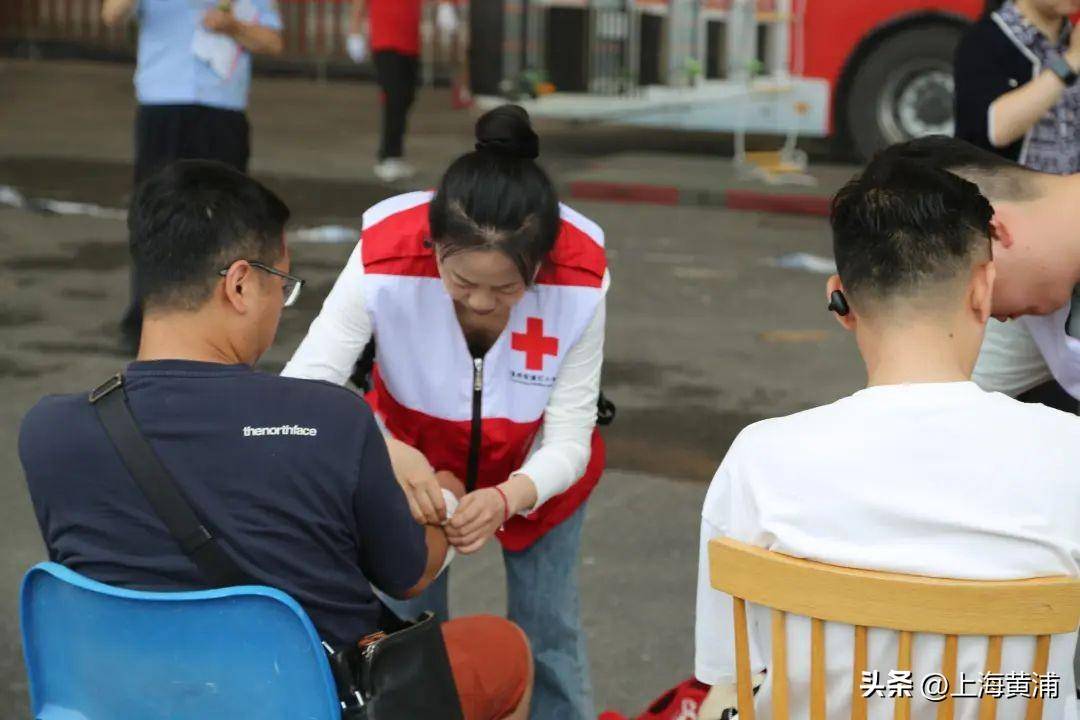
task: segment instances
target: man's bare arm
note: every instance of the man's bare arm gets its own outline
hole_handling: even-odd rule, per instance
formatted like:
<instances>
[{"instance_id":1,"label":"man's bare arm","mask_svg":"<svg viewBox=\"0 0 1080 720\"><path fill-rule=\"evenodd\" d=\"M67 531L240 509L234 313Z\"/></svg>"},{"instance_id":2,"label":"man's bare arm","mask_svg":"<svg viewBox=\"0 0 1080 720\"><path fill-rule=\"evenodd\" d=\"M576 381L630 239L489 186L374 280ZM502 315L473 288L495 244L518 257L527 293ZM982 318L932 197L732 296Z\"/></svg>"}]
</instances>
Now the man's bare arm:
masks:
<instances>
[{"instance_id":1,"label":"man's bare arm","mask_svg":"<svg viewBox=\"0 0 1080 720\"><path fill-rule=\"evenodd\" d=\"M439 575L446 560L446 556L449 549L449 543L442 527L433 525L425 526L428 557L424 572L417 584L405 592L403 599L416 597L422 593Z\"/></svg>"},{"instance_id":2,"label":"man's bare arm","mask_svg":"<svg viewBox=\"0 0 1080 720\"><path fill-rule=\"evenodd\" d=\"M425 527L425 541L428 552L427 560L423 574L414 586L400 595L391 595L400 599L412 598L420 594L436 579L452 558L453 549L450 544L441 521L426 523L422 520L417 520ZM465 494L465 486L458 478L448 471L441 471L435 475L440 496L444 490L450 493L459 501ZM412 448L388 437L387 440L401 448L407 448L414 453Z\"/></svg>"},{"instance_id":3,"label":"man's bare arm","mask_svg":"<svg viewBox=\"0 0 1080 720\"><path fill-rule=\"evenodd\" d=\"M130 17L138 0L103 0L101 11L101 17L102 21L106 26L111 28L116 27L126 22Z\"/></svg>"}]
</instances>

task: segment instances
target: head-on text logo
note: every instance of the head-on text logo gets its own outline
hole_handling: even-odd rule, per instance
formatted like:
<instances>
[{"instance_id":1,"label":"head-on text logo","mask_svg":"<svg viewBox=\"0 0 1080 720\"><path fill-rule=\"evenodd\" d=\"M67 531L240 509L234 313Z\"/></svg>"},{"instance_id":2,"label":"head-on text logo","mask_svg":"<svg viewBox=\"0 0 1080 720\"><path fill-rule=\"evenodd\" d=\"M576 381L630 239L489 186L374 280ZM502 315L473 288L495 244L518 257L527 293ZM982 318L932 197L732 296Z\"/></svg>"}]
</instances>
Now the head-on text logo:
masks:
<instances>
[{"instance_id":1,"label":"head-on text logo","mask_svg":"<svg viewBox=\"0 0 1080 720\"><path fill-rule=\"evenodd\" d=\"M307 428L294 425L281 425L283 426L259 427L255 427L245 426L242 432L245 437L282 436L300 436L313 437L317 435L317 428Z\"/></svg>"}]
</instances>

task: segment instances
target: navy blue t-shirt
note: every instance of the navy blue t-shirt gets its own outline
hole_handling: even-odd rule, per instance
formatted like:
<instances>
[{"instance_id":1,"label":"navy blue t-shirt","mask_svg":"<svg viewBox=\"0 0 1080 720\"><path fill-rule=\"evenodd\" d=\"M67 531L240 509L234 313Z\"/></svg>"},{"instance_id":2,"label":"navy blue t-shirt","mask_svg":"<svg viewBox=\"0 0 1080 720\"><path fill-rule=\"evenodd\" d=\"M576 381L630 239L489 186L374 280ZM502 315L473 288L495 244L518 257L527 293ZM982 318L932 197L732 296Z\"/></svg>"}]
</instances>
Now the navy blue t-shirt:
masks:
<instances>
[{"instance_id":1,"label":"navy blue t-shirt","mask_svg":"<svg viewBox=\"0 0 1080 720\"><path fill-rule=\"evenodd\" d=\"M347 389L321 382L288 378L257 372L246 366L169 360L131 363L125 375L130 407L139 427L207 526L221 539L243 570L258 582L286 591L304 607L324 639L336 645L352 642L376 629L382 608L368 581L394 596L417 584L428 559L424 531L414 520L392 472L384 440L367 405ZM89 577L114 586L160 591L206 587L206 581L181 551L122 464L85 394L44 397L25 417L18 448L49 558Z\"/></svg>"}]
</instances>

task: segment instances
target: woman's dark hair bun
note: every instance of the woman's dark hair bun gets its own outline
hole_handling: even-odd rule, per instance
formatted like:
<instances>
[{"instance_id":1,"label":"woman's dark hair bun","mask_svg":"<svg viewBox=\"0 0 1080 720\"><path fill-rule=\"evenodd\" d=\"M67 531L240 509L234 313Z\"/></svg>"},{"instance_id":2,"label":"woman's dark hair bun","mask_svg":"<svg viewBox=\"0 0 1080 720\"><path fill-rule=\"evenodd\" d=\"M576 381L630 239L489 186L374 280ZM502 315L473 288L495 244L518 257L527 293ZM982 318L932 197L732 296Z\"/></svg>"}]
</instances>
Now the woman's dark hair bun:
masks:
<instances>
[{"instance_id":1,"label":"woman's dark hair bun","mask_svg":"<svg viewBox=\"0 0 1080 720\"><path fill-rule=\"evenodd\" d=\"M507 104L496 108L486 113L477 120L475 131L477 151L524 159L534 160L539 157L539 138L532 127L528 113L521 106Z\"/></svg>"},{"instance_id":2,"label":"woman's dark hair bun","mask_svg":"<svg viewBox=\"0 0 1080 720\"><path fill-rule=\"evenodd\" d=\"M476 124L476 149L457 158L446 171L429 206L430 237L440 257L445 258L455 253L476 250L496 250L502 252L514 263L526 285L533 284L539 268L554 246L560 229L561 213L557 192L540 164L532 161L539 155L539 141L523 108L505 104L484 114Z\"/></svg>"}]
</instances>

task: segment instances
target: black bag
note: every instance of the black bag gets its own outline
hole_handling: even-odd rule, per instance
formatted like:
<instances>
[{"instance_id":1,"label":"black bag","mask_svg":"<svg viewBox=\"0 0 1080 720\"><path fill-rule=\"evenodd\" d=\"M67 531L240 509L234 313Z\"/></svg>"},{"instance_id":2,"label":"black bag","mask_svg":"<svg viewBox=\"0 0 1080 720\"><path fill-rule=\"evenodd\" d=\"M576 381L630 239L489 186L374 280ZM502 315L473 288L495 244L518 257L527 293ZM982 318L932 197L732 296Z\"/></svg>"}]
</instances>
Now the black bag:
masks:
<instances>
[{"instance_id":1,"label":"black bag","mask_svg":"<svg viewBox=\"0 0 1080 720\"><path fill-rule=\"evenodd\" d=\"M432 614L428 613L415 623L406 623L391 617L383 632L366 637L353 646L336 650L324 643L343 709L343 717L349 720L464 720L440 625ZM119 373L89 393L89 399L123 463L159 517L185 552L213 587L259 583L252 581L201 521L141 432L129 408L123 386L124 376Z\"/></svg>"},{"instance_id":2,"label":"black bag","mask_svg":"<svg viewBox=\"0 0 1080 720\"><path fill-rule=\"evenodd\" d=\"M392 632L374 634L347 648L330 654L330 661L341 694L358 700L347 704L343 717L348 720L427 719L464 720L452 675L440 625L432 613L426 613L414 623L401 622Z\"/></svg>"}]
</instances>

